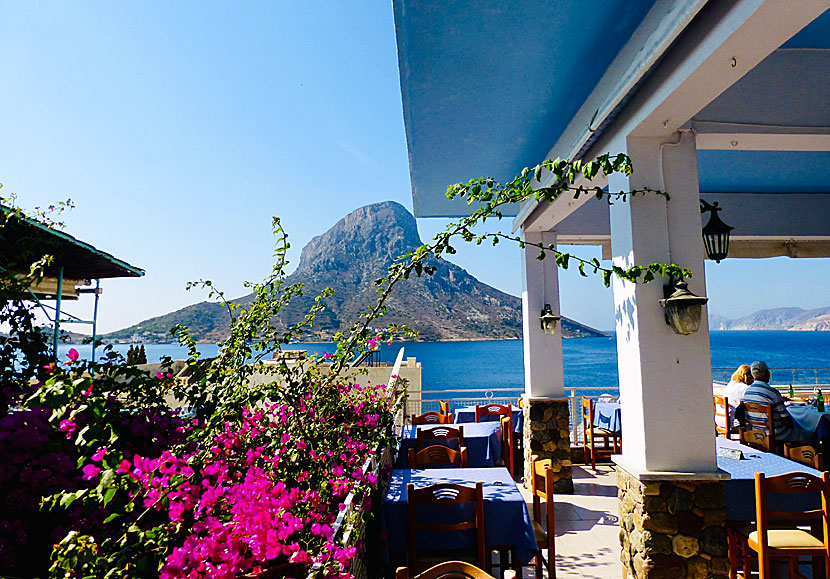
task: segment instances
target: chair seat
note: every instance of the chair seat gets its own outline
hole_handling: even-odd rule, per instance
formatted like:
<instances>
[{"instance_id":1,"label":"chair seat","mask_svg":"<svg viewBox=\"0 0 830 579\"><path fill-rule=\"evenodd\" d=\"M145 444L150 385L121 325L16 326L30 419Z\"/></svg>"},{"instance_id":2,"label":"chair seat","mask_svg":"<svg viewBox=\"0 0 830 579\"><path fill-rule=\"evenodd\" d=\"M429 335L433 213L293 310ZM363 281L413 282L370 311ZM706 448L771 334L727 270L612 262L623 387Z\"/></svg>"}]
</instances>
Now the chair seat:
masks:
<instances>
[{"instance_id":1,"label":"chair seat","mask_svg":"<svg viewBox=\"0 0 830 579\"><path fill-rule=\"evenodd\" d=\"M824 547L823 542L809 533L799 529L767 529L768 543L771 549L784 550L794 550L815 549L823 551ZM749 546L758 551L758 535L756 530L748 534Z\"/></svg>"},{"instance_id":2,"label":"chair seat","mask_svg":"<svg viewBox=\"0 0 830 579\"><path fill-rule=\"evenodd\" d=\"M592 427L592 433L596 436L603 436L607 437L612 436L610 437L616 436L616 433L607 429L599 427Z\"/></svg>"}]
</instances>

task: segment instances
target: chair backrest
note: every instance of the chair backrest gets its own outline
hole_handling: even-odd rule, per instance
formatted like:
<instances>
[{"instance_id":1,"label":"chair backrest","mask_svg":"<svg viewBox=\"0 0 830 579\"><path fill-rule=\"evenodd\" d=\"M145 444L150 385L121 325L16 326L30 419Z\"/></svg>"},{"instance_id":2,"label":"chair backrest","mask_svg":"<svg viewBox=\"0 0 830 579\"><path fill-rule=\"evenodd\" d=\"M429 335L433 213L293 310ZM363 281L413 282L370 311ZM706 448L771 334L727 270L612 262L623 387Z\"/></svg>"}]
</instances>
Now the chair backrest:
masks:
<instances>
[{"instance_id":1,"label":"chair backrest","mask_svg":"<svg viewBox=\"0 0 830 579\"><path fill-rule=\"evenodd\" d=\"M771 452L770 439L768 434L765 430L757 429L752 430L742 430L740 434L741 442L742 443L755 449L766 452Z\"/></svg>"},{"instance_id":2,"label":"chair backrest","mask_svg":"<svg viewBox=\"0 0 830 579\"><path fill-rule=\"evenodd\" d=\"M481 417L491 415L500 415L512 417L512 410L510 406L493 403L492 404L480 405L476 405L475 416L475 422L481 422Z\"/></svg>"},{"instance_id":3,"label":"chair backrest","mask_svg":"<svg viewBox=\"0 0 830 579\"><path fill-rule=\"evenodd\" d=\"M505 465L513 478L514 476L514 459L513 455L514 443L514 436L512 415L507 416L501 416L500 419L502 430L502 455Z\"/></svg>"},{"instance_id":4,"label":"chair backrest","mask_svg":"<svg viewBox=\"0 0 830 579\"><path fill-rule=\"evenodd\" d=\"M417 537L419 531L436 532L450 532L454 533L467 530L474 530L476 534L477 564L480 568L485 566L484 507L483 496L483 482L477 482L474 488L448 483L441 483L417 489L410 482L407 486L407 495L410 566L414 568L417 564ZM437 523L433 521L418 520L418 506L427 505L442 505L451 509L456 506L474 502L475 506L475 514L471 517L459 512L459 522L447 523Z\"/></svg>"},{"instance_id":5,"label":"chair backrest","mask_svg":"<svg viewBox=\"0 0 830 579\"><path fill-rule=\"evenodd\" d=\"M451 417L434 411L430 411L419 415L415 415L411 416L411 422L413 425L434 424L447 424L451 423Z\"/></svg>"},{"instance_id":6,"label":"chair backrest","mask_svg":"<svg viewBox=\"0 0 830 579\"><path fill-rule=\"evenodd\" d=\"M784 454L786 458L792 460L819 470L823 470L823 462L821 453L818 453L811 445L794 447L789 444L784 444Z\"/></svg>"},{"instance_id":7,"label":"chair backrest","mask_svg":"<svg viewBox=\"0 0 830 579\"><path fill-rule=\"evenodd\" d=\"M723 396L713 395L714 407L714 414L716 435L720 436L724 436L728 438L732 431L729 416L729 408L727 398Z\"/></svg>"},{"instance_id":8,"label":"chair backrest","mask_svg":"<svg viewBox=\"0 0 830 579\"><path fill-rule=\"evenodd\" d=\"M496 579L481 569L469 563L458 561L447 561L436 565L418 574L414 579ZM396 571L395 579L409 579L409 571L407 567L399 567ZM504 570L504 579L515 579L517 573L513 570Z\"/></svg>"},{"instance_id":9,"label":"chair backrest","mask_svg":"<svg viewBox=\"0 0 830 579\"><path fill-rule=\"evenodd\" d=\"M417 441L416 446L419 451L426 447L430 446L437 441L443 442L455 439L458 441L458 448L464 447L463 432L463 426L460 424L458 428L446 426L438 426L427 429L418 429L416 436Z\"/></svg>"},{"instance_id":10,"label":"chair backrest","mask_svg":"<svg viewBox=\"0 0 830 579\"><path fill-rule=\"evenodd\" d=\"M552 469L552 460L533 457L531 464L531 490L533 502L533 516L535 521L541 524L542 519L540 499L545 499L545 515L547 522L546 528L548 556L551 563L555 560L555 547L554 543L555 533L554 483L554 473Z\"/></svg>"},{"instance_id":11,"label":"chair backrest","mask_svg":"<svg viewBox=\"0 0 830 579\"><path fill-rule=\"evenodd\" d=\"M762 577L768 576L770 555L768 541L769 519L789 520L792 526L801 525L808 519L821 519L823 530L823 547L826 569L830 560L830 520L828 520L828 499L830 499L830 474L823 472L820 478L800 471L770 477L766 477L763 472L755 472L756 517L759 565ZM822 509L807 511L775 511L768 509L767 493L775 493L779 494L774 500L775 504L781 504L780 494L820 493Z\"/></svg>"},{"instance_id":12,"label":"chair backrest","mask_svg":"<svg viewBox=\"0 0 830 579\"><path fill-rule=\"evenodd\" d=\"M417 452L413 448L408 449L409 468L428 468L467 467L467 451L466 447L460 447L459 451L453 450L445 446L435 445L426 447L422 450Z\"/></svg>"},{"instance_id":13,"label":"chair backrest","mask_svg":"<svg viewBox=\"0 0 830 579\"><path fill-rule=\"evenodd\" d=\"M774 432L775 426L771 404L759 403L745 401L743 403L745 410L745 421L747 430L756 429L764 430L769 436L769 448L775 450L775 445Z\"/></svg>"},{"instance_id":14,"label":"chair backrest","mask_svg":"<svg viewBox=\"0 0 830 579\"><path fill-rule=\"evenodd\" d=\"M448 416L450 415L449 407L449 403L443 400L439 400L439 409L440 407L439 413Z\"/></svg>"},{"instance_id":15,"label":"chair backrest","mask_svg":"<svg viewBox=\"0 0 830 579\"><path fill-rule=\"evenodd\" d=\"M593 434L593 419L594 415L593 402L590 398L582 397L581 400L581 417L585 441Z\"/></svg>"}]
</instances>

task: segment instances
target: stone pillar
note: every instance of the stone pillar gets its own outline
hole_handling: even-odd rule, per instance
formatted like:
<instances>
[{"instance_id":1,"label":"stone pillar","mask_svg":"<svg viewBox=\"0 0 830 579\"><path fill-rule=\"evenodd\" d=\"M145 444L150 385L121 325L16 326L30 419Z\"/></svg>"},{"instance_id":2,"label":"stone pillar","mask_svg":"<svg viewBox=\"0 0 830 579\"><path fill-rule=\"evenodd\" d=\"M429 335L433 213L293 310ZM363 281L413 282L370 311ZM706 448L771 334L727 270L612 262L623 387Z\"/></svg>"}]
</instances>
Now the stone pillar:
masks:
<instances>
[{"instance_id":1,"label":"stone pillar","mask_svg":"<svg viewBox=\"0 0 830 579\"><path fill-rule=\"evenodd\" d=\"M548 303L554 315L560 315L558 279L558 270L554 256L549 254L545 260L538 260L539 247L526 246L523 251L523 288L522 297L525 381L523 445L524 463L524 478L528 487L532 456L553 459L553 469L557 477L556 492L573 492L569 432L569 405L564 393L561 326L553 335L543 333L539 317L543 308ZM529 243L555 244L555 234L523 232L524 239Z\"/></svg>"},{"instance_id":2,"label":"stone pillar","mask_svg":"<svg viewBox=\"0 0 830 579\"><path fill-rule=\"evenodd\" d=\"M572 493L574 489L572 478L572 468L569 433L569 403L568 399L544 400L525 399L524 414L524 481L527 488L531 487L531 457L536 456L542 459L552 459L552 468L555 480L554 487L557 493Z\"/></svg>"},{"instance_id":3,"label":"stone pillar","mask_svg":"<svg viewBox=\"0 0 830 579\"><path fill-rule=\"evenodd\" d=\"M620 502L620 541L622 548L621 559L624 578L647 579L726 579L729 574L729 566L725 514L724 484L720 481L649 480L642 481L618 467L617 478Z\"/></svg>"}]
</instances>

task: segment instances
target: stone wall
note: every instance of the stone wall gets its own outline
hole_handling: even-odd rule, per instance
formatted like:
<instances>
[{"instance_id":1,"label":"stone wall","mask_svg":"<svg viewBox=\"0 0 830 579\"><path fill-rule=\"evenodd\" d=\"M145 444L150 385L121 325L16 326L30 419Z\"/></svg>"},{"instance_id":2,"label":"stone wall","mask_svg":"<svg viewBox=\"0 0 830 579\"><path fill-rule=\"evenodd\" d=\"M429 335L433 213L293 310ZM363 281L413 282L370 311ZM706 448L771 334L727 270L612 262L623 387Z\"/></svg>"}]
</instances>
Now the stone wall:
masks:
<instances>
[{"instance_id":1,"label":"stone wall","mask_svg":"<svg viewBox=\"0 0 830 579\"><path fill-rule=\"evenodd\" d=\"M530 400L524 399L524 430L523 434L524 460L524 475L525 485L530 489L531 459L533 455L543 459L552 459L552 469L555 474L555 491L559 493L572 493L573 489L569 423L569 401L565 399Z\"/></svg>"},{"instance_id":2,"label":"stone wall","mask_svg":"<svg viewBox=\"0 0 830 579\"><path fill-rule=\"evenodd\" d=\"M621 558L624 578L649 579L726 579L729 574L727 538L725 527L725 509L724 486L722 482L702 481L640 481L617 466L617 480L620 503L620 541L622 548Z\"/></svg>"}]
</instances>

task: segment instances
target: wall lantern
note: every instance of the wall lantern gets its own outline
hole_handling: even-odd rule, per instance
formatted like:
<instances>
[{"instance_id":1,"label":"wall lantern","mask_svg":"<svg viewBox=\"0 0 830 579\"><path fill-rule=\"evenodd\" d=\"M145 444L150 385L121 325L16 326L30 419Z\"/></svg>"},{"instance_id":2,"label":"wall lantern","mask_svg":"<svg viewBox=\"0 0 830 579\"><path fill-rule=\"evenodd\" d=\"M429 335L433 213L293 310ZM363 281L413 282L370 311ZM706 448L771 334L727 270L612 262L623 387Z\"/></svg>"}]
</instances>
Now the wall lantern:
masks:
<instances>
[{"instance_id":1,"label":"wall lantern","mask_svg":"<svg viewBox=\"0 0 830 579\"><path fill-rule=\"evenodd\" d=\"M557 324L561 317L554 315L549 304L545 304L544 308L542 309L540 318L541 324L541 328L545 334L555 334Z\"/></svg>"},{"instance_id":2,"label":"wall lantern","mask_svg":"<svg viewBox=\"0 0 830 579\"><path fill-rule=\"evenodd\" d=\"M681 279L675 283L664 286L664 292L666 299L659 300L660 305L664 307L664 311L666 323L678 334L687 335L697 332L700 326L702 306L707 303L708 298L698 296L688 290L688 284Z\"/></svg>"},{"instance_id":3,"label":"wall lantern","mask_svg":"<svg viewBox=\"0 0 830 579\"><path fill-rule=\"evenodd\" d=\"M706 252L709 259L719 262L727 257L730 233L734 228L724 223L719 217L717 213L722 210L716 201L711 204L701 199L700 204L701 213L709 212L711 215L709 220L702 230L703 239Z\"/></svg>"}]
</instances>

